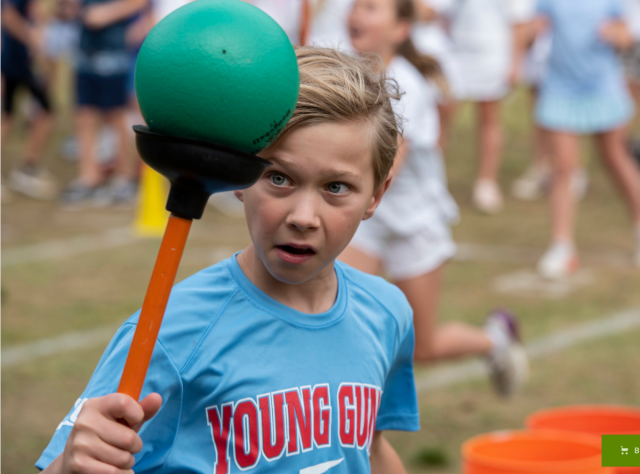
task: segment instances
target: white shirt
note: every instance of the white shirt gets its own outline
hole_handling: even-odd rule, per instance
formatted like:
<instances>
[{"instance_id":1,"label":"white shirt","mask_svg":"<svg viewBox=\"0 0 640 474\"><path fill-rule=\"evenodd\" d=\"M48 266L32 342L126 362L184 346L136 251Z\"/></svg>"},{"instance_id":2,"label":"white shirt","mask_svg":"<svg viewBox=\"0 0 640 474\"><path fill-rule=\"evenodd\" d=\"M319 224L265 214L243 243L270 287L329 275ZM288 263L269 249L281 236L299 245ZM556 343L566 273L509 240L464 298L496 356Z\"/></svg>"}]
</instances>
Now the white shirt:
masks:
<instances>
[{"instance_id":1,"label":"white shirt","mask_svg":"<svg viewBox=\"0 0 640 474\"><path fill-rule=\"evenodd\" d=\"M486 53L509 54L512 40L511 29L514 24L525 22L533 18L535 11L535 2L531 0L450 0L448 11L451 21L451 37L457 49L465 51L476 51Z\"/></svg>"},{"instance_id":2,"label":"white shirt","mask_svg":"<svg viewBox=\"0 0 640 474\"><path fill-rule=\"evenodd\" d=\"M404 131L404 136L415 148L432 148L437 146L440 129L437 108L437 91L413 65L404 56L395 56L388 68L387 72L389 76L397 81L402 93L401 99L393 104L394 110L401 117Z\"/></svg>"},{"instance_id":3,"label":"white shirt","mask_svg":"<svg viewBox=\"0 0 640 474\"><path fill-rule=\"evenodd\" d=\"M301 27L302 11L302 0L249 0L249 3L261 9L276 21L286 33L290 40L294 44L298 44Z\"/></svg>"},{"instance_id":4,"label":"white shirt","mask_svg":"<svg viewBox=\"0 0 640 474\"><path fill-rule=\"evenodd\" d=\"M310 31L310 38L309 43L317 46L330 47L346 51L352 51L352 49L348 27L348 19L355 0L312 0L313 8L314 13Z\"/></svg>"},{"instance_id":5,"label":"white shirt","mask_svg":"<svg viewBox=\"0 0 640 474\"><path fill-rule=\"evenodd\" d=\"M401 56L396 56L389 65L388 72L389 76L396 80L403 94L400 100L393 104L394 112L401 117L404 137L408 144L408 151L403 163L383 199L373 218L383 220L385 224L399 234L409 234L436 224L440 226L458 218L457 206L447 190L446 176L440 151L437 143L440 129L436 103L437 91L407 59Z\"/></svg>"},{"instance_id":6,"label":"white shirt","mask_svg":"<svg viewBox=\"0 0 640 474\"><path fill-rule=\"evenodd\" d=\"M153 0L152 4L153 12L156 21L158 22L166 16L175 10L189 3L192 0Z\"/></svg>"}]
</instances>

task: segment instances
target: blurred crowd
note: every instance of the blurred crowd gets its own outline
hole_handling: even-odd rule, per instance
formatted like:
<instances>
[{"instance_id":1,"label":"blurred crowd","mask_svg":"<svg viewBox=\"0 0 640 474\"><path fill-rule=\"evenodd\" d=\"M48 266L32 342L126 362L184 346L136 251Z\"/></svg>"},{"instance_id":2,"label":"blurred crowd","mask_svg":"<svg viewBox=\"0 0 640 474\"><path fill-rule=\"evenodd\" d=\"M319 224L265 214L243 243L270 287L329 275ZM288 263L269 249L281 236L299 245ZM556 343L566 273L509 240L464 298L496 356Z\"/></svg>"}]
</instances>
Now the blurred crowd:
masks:
<instances>
[{"instance_id":1,"label":"blurred crowd","mask_svg":"<svg viewBox=\"0 0 640 474\"><path fill-rule=\"evenodd\" d=\"M434 60L425 65L441 72L430 77L437 87L438 144L446 157L448 132L459 102L472 101L477 109L477 179L469 186L474 206L481 211L493 215L503 208L503 194L498 182L504 137L500 104L514 87L524 83L531 91L535 127L532 164L510 189L515 198L530 200L551 194L553 233L549 249L539 263L539 271L550 276L568 274L578 265L572 229L578 201L588 190L589 177L579 156L578 135L594 135L598 148L631 210L637 248L636 263L640 264L640 195L637 170L631 157L640 155L639 127L633 126L636 106L640 96L640 0L585 0L577 1L531 0L413 0L410 35L417 54ZM3 170L2 203L10 202L12 193L20 193L36 199L57 199L63 209L113 206L129 208L136 198L140 164L134 149L131 125L143 122L135 97L134 74L137 52L152 26L188 0L2 0L2 144L17 126L16 119L26 120L26 137L12 168ZM355 52L353 44L365 32L352 17L356 3L375 16L376 0L251 0L280 24L294 44L307 43ZM48 169L46 151L57 115L51 99L51 85L61 64L72 64L75 131L63 141L63 154L77 159L77 176L69 183L60 183ZM223 195L214 203L227 212L238 212L238 204ZM624 88L618 87L623 74Z\"/></svg>"}]
</instances>

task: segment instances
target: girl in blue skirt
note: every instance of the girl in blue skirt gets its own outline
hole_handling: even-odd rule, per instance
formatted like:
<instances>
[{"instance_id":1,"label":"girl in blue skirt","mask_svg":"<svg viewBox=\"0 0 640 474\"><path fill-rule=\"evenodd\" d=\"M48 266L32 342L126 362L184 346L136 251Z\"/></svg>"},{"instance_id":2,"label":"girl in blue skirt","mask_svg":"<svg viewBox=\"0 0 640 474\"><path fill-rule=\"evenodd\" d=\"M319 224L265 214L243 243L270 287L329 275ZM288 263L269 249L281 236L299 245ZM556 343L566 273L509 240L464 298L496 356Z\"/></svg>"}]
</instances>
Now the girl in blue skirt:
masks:
<instances>
[{"instance_id":1,"label":"girl in blue skirt","mask_svg":"<svg viewBox=\"0 0 640 474\"><path fill-rule=\"evenodd\" d=\"M569 275L578 268L578 257L574 241L574 225L576 210L576 199L571 190L571 178L578 164L579 136L586 134L595 136L598 151L618 184L630 208L635 228L636 249L634 258L636 264L640 265L640 173L626 150L624 128L633 115L633 107L617 51L629 47L633 40L623 20L624 8L622 0L539 0L536 27L538 31L550 29L553 36L548 68L540 88L540 96L536 109L536 122L549 132L550 142L555 167L551 194L552 244L538 263L538 270L544 277L557 278Z\"/></svg>"}]
</instances>

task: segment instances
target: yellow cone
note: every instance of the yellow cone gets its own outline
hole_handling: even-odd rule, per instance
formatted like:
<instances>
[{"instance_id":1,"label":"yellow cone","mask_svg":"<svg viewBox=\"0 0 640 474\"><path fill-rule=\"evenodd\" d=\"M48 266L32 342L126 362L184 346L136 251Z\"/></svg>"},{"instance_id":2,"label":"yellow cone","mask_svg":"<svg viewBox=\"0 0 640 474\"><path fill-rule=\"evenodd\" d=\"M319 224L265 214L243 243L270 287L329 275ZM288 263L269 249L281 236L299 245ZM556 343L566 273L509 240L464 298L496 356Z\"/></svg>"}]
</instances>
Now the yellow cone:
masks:
<instances>
[{"instance_id":1,"label":"yellow cone","mask_svg":"<svg viewBox=\"0 0 640 474\"><path fill-rule=\"evenodd\" d=\"M143 237L162 237L164 233L168 220L169 214L165 209L167 198L167 180L158 173L146 165L143 165L142 176L138 196L138 204L134 228L136 235Z\"/></svg>"}]
</instances>

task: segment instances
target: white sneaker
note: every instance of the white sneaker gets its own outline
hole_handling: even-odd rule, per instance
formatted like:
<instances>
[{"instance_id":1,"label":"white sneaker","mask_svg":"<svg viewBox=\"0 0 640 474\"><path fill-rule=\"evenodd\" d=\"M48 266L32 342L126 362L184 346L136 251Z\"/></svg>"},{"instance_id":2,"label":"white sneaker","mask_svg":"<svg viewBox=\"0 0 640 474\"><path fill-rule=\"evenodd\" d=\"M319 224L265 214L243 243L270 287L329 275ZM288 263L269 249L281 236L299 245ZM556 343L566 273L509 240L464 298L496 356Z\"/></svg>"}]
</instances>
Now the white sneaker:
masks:
<instances>
[{"instance_id":1,"label":"white sneaker","mask_svg":"<svg viewBox=\"0 0 640 474\"><path fill-rule=\"evenodd\" d=\"M538 273L543 277L549 279L558 279L566 277L576 272L579 266L579 258L574 246L566 243L557 243L550 246L538 262L537 267Z\"/></svg>"},{"instance_id":2,"label":"white sneaker","mask_svg":"<svg viewBox=\"0 0 640 474\"><path fill-rule=\"evenodd\" d=\"M551 172L549 168L533 164L512 184L511 191L512 195L516 198L525 201L533 201L544 197L549 187L551 179Z\"/></svg>"},{"instance_id":3,"label":"white sneaker","mask_svg":"<svg viewBox=\"0 0 640 474\"><path fill-rule=\"evenodd\" d=\"M14 191L35 199L46 200L51 200L56 197L58 190L56 182L52 175L42 167L33 165L24 165L13 170L9 176L9 187Z\"/></svg>"},{"instance_id":4,"label":"white sneaker","mask_svg":"<svg viewBox=\"0 0 640 474\"><path fill-rule=\"evenodd\" d=\"M488 214L497 214L502 210L503 204L503 198L497 183L495 181L480 179L475 183L473 191L472 202L477 209Z\"/></svg>"},{"instance_id":5,"label":"white sneaker","mask_svg":"<svg viewBox=\"0 0 640 474\"><path fill-rule=\"evenodd\" d=\"M579 201L583 200L586 196L588 191L590 182L588 173L584 168L580 167L574 171L571 182L572 191L576 199Z\"/></svg>"},{"instance_id":6,"label":"white sneaker","mask_svg":"<svg viewBox=\"0 0 640 474\"><path fill-rule=\"evenodd\" d=\"M493 345L492 350L487 360L489 366L491 379L498 395L508 397L512 395L522 387L529 377L529 363L527 354L520 339L517 319L507 311L495 310L488 316L484 328Z\"/></svg>"}]
</instances>

